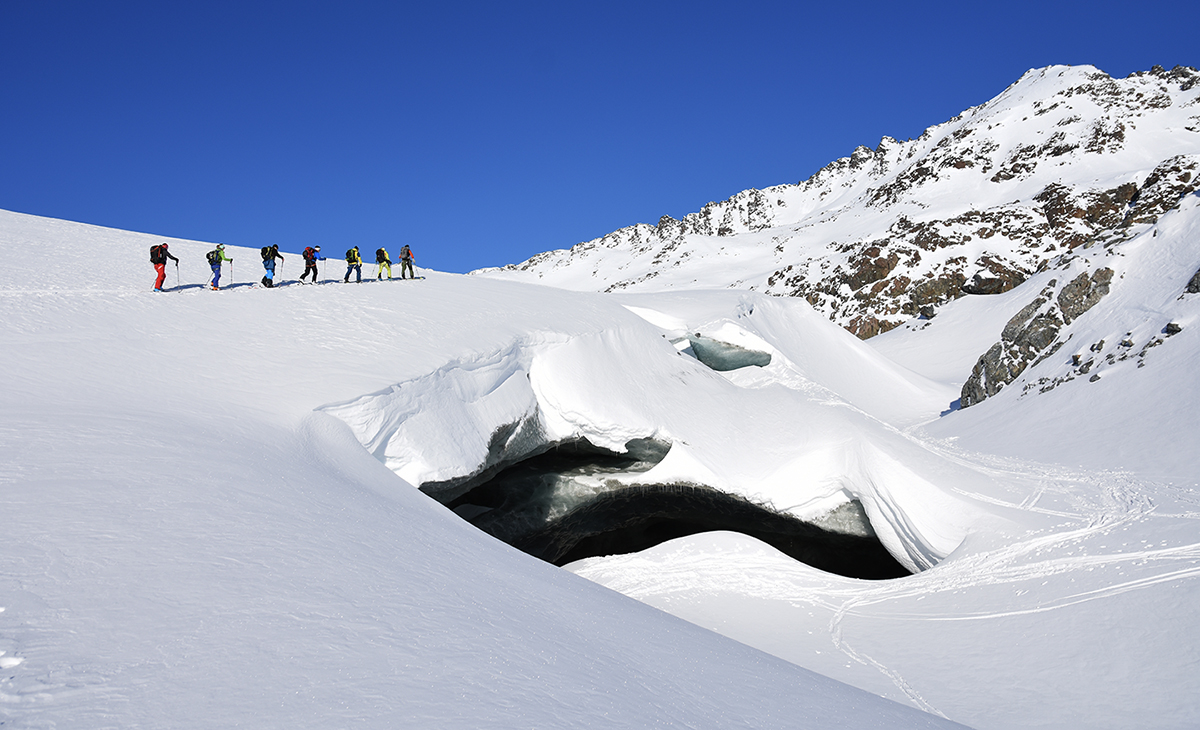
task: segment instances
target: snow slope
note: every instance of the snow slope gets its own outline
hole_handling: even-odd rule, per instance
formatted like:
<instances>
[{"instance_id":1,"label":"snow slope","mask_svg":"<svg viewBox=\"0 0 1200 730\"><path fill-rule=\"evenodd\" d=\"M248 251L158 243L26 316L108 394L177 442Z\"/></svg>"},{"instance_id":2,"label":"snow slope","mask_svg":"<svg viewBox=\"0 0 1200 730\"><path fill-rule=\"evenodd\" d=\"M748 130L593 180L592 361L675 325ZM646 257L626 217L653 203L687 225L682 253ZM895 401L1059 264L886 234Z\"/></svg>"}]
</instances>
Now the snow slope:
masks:
<instances>
[{"instance_id":1,"label":"snow slope","mask_svg":"<svg viewBox=\"0 0 1200 730\"><path fill-rule=\"evenodd\" d=\"M1065 272L1046 272L1002 296L964 298L947 305L933 321L914 320L870 341L873 347L933 381L960 387L976 357L1051 278L1109 265L1115 270L1111 292L1064 329L1063 344L987 401L905 429L905 434L930 451L995 479L990 483L948 485L955 496L969 495L1009 520L1004 530L977 521L961 545L938 566L902 580L868 583L821 574L743 536L715 533L683 538L634 555L588 559L568 567L581 575L817 671L981 728L1074 727L1082 728L1191 727L1200 708L1198 593L1200 573L1200 432L1197 318L1200 296L1184 292L1189 279L1200 267L1200 196L1192 194L1145 232L1120 246L1083 251ZM1072 356L1097 363L1082 375ZM1164 334L1170 322L1184 328L1172 336Z\"/></svg>"},{"instance_id":2,"label":"snow slope","mask_svg":"<svg viewBox=\"0 0 1200 730\"><path fill-rule=\"evenodd\" d=\"M4 421L0 428L5 550L0 553L0 712L16 726L457 726L938 727L953 721L979 728L1186 728L1200 712L1198 470L1195 296L1181 293L1195 267L1200 198L1193 196L1121 246L1082 249L1064 272L1115 268L1111 292L1061 331L1068 344L983 402L961 411L951 407L976 359L1045 283L1041 273L1006 294L949 301L933 321L913 320L864 343L799 300L729 290L606 295L432 272L426 281L202 291L204 244L177 241L182 290L152 295L146 252L154 237L0 213L0 239L13 264L0 290ZM883 545L915 575L883 582L843 578L800 564L748 536L716 531L672 541L635 554L586 559L559 571L492 540L416 490L415 484L468 479L497 464L577 436L619 452L635 437L670 443L668 456L636 480L717 488L800 517L818 517L852 498L860 501ZM771 354L769 365L716 373L689 355L685 334ZM39 282L40 264L14 254L37 244L53 261L73 257L104 283ZM1099 380L1073 376L1070 355L1101 338ZM258 278L255 251L235 251L239 279ZM1141 351L1169 320L1185 329ZM289 256L283 278L300 269Z\"/></svg>"},{"instance_id":3,"label":"snow slope","mask_svg":"<svg viewBox=\"0 0 1200 730\"><path fill-rule=\"evenodd\" d=\"M432 273L426 281L263 289L240 284L220 292L203 291L205 244L172 240L182 289L152 294L147 249L161 238L0 212L0 241L7 265L0 286L0 414L0 725L35 728L160 727L788 727L951 727L952 723L869 694L705 630L514 551L477 531L388 470L329 409L452 369L477 370L524 358L547 342L582 342L594 355L617 343L603 370L620 372L616 357L654 350L679 373L702 380L649 324L610 298ZM238 280L258 279L257 252L232 249ZM570 384L550 377L550 393L569 400ZM282 278L299 274L298 261L288 256ZM450 410L445 418L472 430Z\"/></svg>"}]
</instances>

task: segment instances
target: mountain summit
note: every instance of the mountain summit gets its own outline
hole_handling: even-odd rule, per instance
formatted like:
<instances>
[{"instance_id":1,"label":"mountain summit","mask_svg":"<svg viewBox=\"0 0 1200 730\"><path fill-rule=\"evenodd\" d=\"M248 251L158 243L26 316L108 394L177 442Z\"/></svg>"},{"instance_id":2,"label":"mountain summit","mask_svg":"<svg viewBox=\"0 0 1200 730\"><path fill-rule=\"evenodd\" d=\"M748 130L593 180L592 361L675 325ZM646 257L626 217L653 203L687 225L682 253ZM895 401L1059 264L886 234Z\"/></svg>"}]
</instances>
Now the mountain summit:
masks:
<instances>
[{"instance_id":1,"label":"mountain summit","mask_svg":"<svg viewBox=\"0 0 1200 730\"><path fill-rule=\"evenodd\" d=\"M576 290L649 291L704 287L745 289L804 298L818 311L865 340L920 315L934 316L938 306L963 296L1000 293L1019 285L1037 270L1068 267L1080 249L1110 248L1146 230L1200 184L1200 72L1191 67L1155 68L1118 80L1091 66L1053 66L1031 70L993 99L904 142L885 136L874 149L862 145L799 183L747 190L678 220L664 215L656 225L636 224L571 248L541 253L520 264L476 271L477 275L537 282Z\"/></svg>"}]
</instances>

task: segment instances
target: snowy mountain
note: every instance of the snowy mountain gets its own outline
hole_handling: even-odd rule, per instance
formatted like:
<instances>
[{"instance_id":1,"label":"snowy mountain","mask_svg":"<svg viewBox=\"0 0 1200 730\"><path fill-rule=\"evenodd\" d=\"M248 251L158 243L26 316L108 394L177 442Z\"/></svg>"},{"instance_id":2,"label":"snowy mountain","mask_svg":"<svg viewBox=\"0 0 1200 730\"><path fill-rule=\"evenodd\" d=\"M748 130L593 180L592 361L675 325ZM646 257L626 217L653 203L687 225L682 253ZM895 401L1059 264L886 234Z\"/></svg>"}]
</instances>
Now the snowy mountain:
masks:
<instances>
[{"instance_id":1,"label":"snowy mountain","mask_svg":"<svg viewBox=\"0 0 1200 730\"><path fill-rule=\"evenodd\" d=\"M660 291L697 288L732 288L805 298L818 311L864 339L886 331L922 312L932 317L939 306L969 294L995 294L1009 290L1040 270L1066 268L1082 248L1108 248L1139 234L1200 184L1200 72L1193 68L1155 69L1117 80L1090 66L1056 66L1030 71L994 99L905 142L885 137L873 150L863 145L800 183L746 191L677 220L665 216L654 226L638 224L565 250L542 253L521 264L473 272L480 275L593 291Z\"/></svg>"},{"instance_id":2,"label":"snowy mountain","mask_svg":"<svg viewBox=\"0 0 1200 730\"><path fill-rule=\"evenodd\" d=\"M171 240L170 292L152 293L148 249L162 238L0 211L0 247L8 256L0 291L0 535L0 724L22 727L771 727L1182 728L1200 714L1200 410L1200 194L1195 192L1199 74L1184 68L1113 80L1090 68L1054 68L1028 74L998 98L912 141L859 151L799 185L747 192L683 220L632 228L519 267L470 277L426 272L426 280L297 285L300 262L288 255L276 289L258 288L258 251L235 249L224 291L205 289L207 243ZM43 262L70 260L88 277L48 276ZM325 278L341 279L340 261L326 261Z\"/></svg>"}]
</instances>

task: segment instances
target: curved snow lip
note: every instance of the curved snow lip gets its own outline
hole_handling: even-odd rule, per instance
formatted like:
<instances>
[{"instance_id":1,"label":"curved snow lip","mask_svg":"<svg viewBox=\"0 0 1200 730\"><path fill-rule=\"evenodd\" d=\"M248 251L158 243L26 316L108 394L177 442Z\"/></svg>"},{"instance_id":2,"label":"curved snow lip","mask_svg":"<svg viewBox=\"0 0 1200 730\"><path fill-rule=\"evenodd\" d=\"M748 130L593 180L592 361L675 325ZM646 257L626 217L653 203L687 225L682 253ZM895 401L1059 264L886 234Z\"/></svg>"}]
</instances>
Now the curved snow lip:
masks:
<instances>
[{"instance_id":1,"label":"curved snow lip","mask_svg":"<svg viewBox=\"0 0 1200 730\"><path fill-rule=\"evenodd\" d=\"M545 449L556 440L546 429L530 381L528 348L517 343L499 352L452 362L424 376L345 402L318 408L346 422L367 450L410 484L450 484L461 494L505 465ZM453 498L457 494L443 494L439 497Z\"/></svg>"},{"instance_id":2,"label":"curved snow lip","mask_svg":"<svg viewBox=\"0 0 1200 730\"><path fill-rule=\"evenodd\" d=\"M657 443L660 454L632 473L611 476L612 487L699 485L733 498L748 498L779 513L810 521L850 500L859 502L880 542L909 573L928 569L958 547L972 521L967 507L872 444L865 434L854 437L855 426L842 431L841 408L811 412L816 421L796 420L798 452L779 451L786 442L772 437L767 462L749 456L744 447L727 440L762 438L754 411L738 412L743 396L762 409L776 399L759 389L747 390L721 376L705 379L695 365L687 365L659 331L626 327L580 335L533 333L496 352L462 357L429 373L358 398L318 409L345 422L366 449L396 474L447 506L513 465L569 443L582 442L613 455L630 456L638 443ZM750 429L742 435L741 421L710 426L702 419L735 415ZM686 418L674 412L696 398L713 399L713 405L685 409ZM771 410L772 424L789 428L788 411Z\"/></svg>"}]
</instances>

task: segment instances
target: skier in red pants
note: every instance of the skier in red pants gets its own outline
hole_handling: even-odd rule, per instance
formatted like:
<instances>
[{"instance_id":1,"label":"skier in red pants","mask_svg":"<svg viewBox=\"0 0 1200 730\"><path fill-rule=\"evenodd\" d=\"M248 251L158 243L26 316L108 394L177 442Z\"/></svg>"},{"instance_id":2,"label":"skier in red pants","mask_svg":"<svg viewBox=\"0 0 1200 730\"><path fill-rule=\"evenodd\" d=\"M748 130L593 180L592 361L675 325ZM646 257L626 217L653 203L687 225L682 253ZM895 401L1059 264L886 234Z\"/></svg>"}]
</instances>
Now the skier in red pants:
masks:
<instances>
[{"instance_id":1,"label":"skier in red pants","mask_svg":"<svg viewBox=\"0 0 1200 730\"><path fill-rule=\"evenodd\" d=\"M154 291L159 292L163 291L163 285L166 277L165 270L166 262L168 258L175 261L178 264L179 259L171 254L168 249L168 244L165 242L159 245L151 247L150 254L150 259L157 273L157 277L155 282Z\"/></svg>"}]
</instances>

